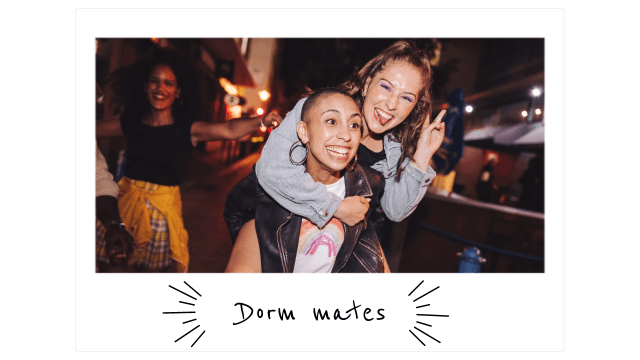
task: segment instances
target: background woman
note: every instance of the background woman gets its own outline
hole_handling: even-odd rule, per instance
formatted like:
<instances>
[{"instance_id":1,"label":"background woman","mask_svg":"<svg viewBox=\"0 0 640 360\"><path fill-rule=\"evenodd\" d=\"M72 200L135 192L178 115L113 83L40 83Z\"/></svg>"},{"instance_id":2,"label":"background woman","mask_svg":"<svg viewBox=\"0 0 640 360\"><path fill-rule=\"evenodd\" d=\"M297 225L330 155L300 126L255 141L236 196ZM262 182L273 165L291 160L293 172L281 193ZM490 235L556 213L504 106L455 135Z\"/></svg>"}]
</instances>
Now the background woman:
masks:
<instances>
[{"instance_id":1,"label":"background woman","mask_svg":"<svg viewBox=\"0 0 640 360\"><path fill-rule=\"evenodd\" d=\"M348 81L340 86L351 95L359 107L364 118L362 139L357 155L358 164L378 170L385 177L385 188L382 200L382 208L387 217L394 221L400 221L412 213L425 194L427 186L436 175L429 165L432 156L440 146L444 137L444 125L441 120L445 112L441 112L433 123L428 124L432 105L429 89L431 78L431 70L427 55L412 42L398 41L371 60ZM261 186L280 204L294 213L309 219L321 228L334 216L350 226L361 221L368 209L368 202L363 197L348 197L343 200L328 192L324 186L315 182L298 167L291 164L288 155L292 144L297 140L296 125L301 119L301 110L306 99L302 99L286 117L281 126L272 133L256 166L256 173ZM378 223L378 235L382 231Z\"/></svg>"},{"instance_id":2,"label":"background woman","mask_svg":"<svg viewBox=\"0 0 640 360\"><path fill-rule=\"evenodd\" d=\"M238 119L215 124L199 121L202 104L196 82L197 76L183 58L170 51L159 50L150 57L114 73L110 86L113 90L115 103L121 115L116 118L98 122L96 127L97 137L125 136L127 141L126 152L127 159L123 177L119 184L120 191L119 204L122 219L127 229L135 238L135 249L131 262L135 271L187 271L189 259L188 248L188 236L183 224L179 185L189 157L197 143L201 141L234 140L256 131L263 123L275 127L282 119L273 112L263 117ZM104 248L104 244L99 243L97 249L99 260Z\"/></svg>"}]
</instances>

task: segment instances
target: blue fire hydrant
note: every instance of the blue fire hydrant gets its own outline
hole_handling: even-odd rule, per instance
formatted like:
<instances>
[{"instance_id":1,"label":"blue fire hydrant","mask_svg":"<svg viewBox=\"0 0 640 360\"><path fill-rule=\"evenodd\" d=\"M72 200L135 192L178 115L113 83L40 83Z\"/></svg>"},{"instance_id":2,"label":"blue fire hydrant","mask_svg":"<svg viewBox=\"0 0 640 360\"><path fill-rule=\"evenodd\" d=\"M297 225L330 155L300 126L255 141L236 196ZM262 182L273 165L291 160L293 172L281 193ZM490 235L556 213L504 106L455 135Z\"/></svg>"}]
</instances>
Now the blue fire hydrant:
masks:
<instances>
[{"instance_id":1,"label":"blue fire hydrant","mask_svg":"<svg viewBox=\"0 0 640 360\"><path fill-rule=\"evenodd\" d=\"M457 255L461 257L459 269L459 273L479 273L482 263L486 262L486 259L480 256L480 250L475 247L466 247L463 252L458 252Z\"/></svg>"}]
</instances>

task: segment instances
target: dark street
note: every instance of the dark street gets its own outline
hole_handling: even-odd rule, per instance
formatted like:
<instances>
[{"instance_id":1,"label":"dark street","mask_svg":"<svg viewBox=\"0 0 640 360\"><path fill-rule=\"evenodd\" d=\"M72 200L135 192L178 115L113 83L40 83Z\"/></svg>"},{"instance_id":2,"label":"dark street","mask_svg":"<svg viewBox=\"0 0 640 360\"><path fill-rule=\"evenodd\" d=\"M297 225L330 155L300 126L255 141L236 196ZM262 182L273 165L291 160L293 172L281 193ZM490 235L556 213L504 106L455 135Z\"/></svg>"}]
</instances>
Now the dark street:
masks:
<instances>
[{"instance_id":1,"label":"dark street","mask_svg":"<svg viewBox=\"0 0 640 360\"><path fill-rule=\"evenodd\" d=\"M224 272L231 253L232 246L229 233L223 217L224 202L228 194L235 184L250 173L253 166L261 154L255 153L227 167L215 164L219 163L215 153L197 151L192 154L181 190L183 206L183 215L185 227L189 234L189 249L190 259L189 272Z\"/></svg>"}]
</instances>

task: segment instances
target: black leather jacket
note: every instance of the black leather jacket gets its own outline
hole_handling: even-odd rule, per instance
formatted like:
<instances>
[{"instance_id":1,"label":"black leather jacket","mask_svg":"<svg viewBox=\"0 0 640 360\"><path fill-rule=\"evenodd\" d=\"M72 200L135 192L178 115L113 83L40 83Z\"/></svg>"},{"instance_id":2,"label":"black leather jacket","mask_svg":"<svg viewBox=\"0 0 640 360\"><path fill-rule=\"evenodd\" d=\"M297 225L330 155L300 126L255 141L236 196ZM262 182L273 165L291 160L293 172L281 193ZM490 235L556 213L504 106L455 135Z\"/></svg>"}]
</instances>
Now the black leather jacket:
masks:
<instances>
[{"instance_id":1,"label":"black leather jacket","mask_svg":"<svg viewBox=\"0 0 640 360\"><path fill-rule=\"evenodd\" d=\"M255 172L253 172L235 186L227 198L224 211L224 217L234 243L241 228L247 221L254 219L259 242L262 272L293 272L298 246L302 217L291 213L273 200L258 183ZM371 199L369 209L364 220L354 226L348 226L343 223L345 238L336 258L332 272L383 272L384 266L383 255L374 224L383 216L380 202L384 189L384 179L377 171L357 165L354 171L344 171L346 196L363 196Z\"/></svg>"}]
</instances>

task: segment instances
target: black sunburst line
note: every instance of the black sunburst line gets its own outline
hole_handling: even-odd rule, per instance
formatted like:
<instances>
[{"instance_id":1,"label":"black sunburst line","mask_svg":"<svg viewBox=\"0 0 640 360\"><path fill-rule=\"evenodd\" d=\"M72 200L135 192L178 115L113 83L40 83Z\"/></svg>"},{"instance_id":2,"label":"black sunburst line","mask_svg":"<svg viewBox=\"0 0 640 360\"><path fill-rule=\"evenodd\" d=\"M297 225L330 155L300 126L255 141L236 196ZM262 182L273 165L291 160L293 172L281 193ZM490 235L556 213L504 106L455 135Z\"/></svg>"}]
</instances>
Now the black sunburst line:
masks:
<instances>
[{"instance_id":1,"label":"black sunburst line","mask_svg":"<svg viewBox=\"0 0 640 360\"><path fill-rule=\"evenodd\" d=\"M418 321L415 322L417 323L428 326L428 327L432 327L432 325L428 324Z\"/></svg>"},{"instance_id":2,"label":"black sunburst line","mask_svg":"<svg viewBox=\"0 0 640 360\"><path fill-rule=\"evenodd\" d=\"M185 284L199 296L202 297L202 295L190 285L185 281L183 281Z\"/></svg>"},{"instance_id":3,"label":"black sunburst line","mask_svg":"<svg viewBox=\"0 0 640 360\"><path fill-rule=\"evenodd\" d=\"M408 296L411 296L416 289L425 281L423 279L411 292Z\"/></svg>"},{"instance_id":4,"label":"black sunburst line","mask_svg":"<svg viewBox=\"0 0 640 360\"><path fill-rule=\"evenodd\" d=\"M195 318L190 320L189 320L182 323L183 324L184 324L195 321L196 320L198 319Z\"/></svg>"},{"instance_id":5,"label":"black sunburst line","mask_svg":"<svg viewBox=\"0 0 640 360\"><path fill-rule=\"evenodd\" d=\"M196 305L191 303L180 301L178 302L184 304L185 304L193 306L194 306Z\"/></svg>"},{"instance_id":6,"label":"black sunburst line","mask_svg":"<svg viewBox=\"0 0 640 360\"><path fill-rule=\"evenodd\" d=\"M445 315L433 314L415 314L418 316L426 316L443 317L449 317L449 315Z\"/></svg>"},{"instance_id":7,"label":"black sunburst line","mask_svg":"<svg viewBox=\"0 0 640 360\"><path fill-rule=\"evenodd\" d=\"M424 305L418 306L415 308L420 308L428 306L430 306L430 304L426 304Z\"/></svg>"},{"instance_id":8,"label":"black sunburst line","mask_svg":"<svg viewBox=\"0 0 640 360\"><path fill-rule=\"evenodd\" d=\"M414 330L415 329L426 335L435 341L439 343L441 343L441 342L425 332L418 328L414 326Z\"/></svg>"},{"instance_id":9,"label":"black sunburst line","mask_svg":"<svg viewBox=\"0 0 640 360\"><path fill-rule=\"evenodd\" d=\"M198 325L183 335L179 338L174 341L175 342L177 342L193 331L199 327L201 326L199 325Z\"/></svg>"},{"instance_id":10,"label":"black sunburst line","mask_svg":"<svg viewBox=\"0 0 640 360\"><path fill-rule=\"evenodd\" d=\"M192 313L196 313L196 311L182 311L180 312L163 312L163 314L179 314Z\"/></svg>"},{"instance_id":11,"label":"black sunburst line","mask_svg":"<svg viewBox=\"0 0 640 360\"><path fill-rule=\"evenodd\" d=\"M192 348L196 343L202 336L205 332L205 330L203 330L203 331L194 342L191 346Z\"/></svg>"},{"instance_id":12,"label":"black sunburst line","mask_svg":"<svg viewBox=\"0 0 640 360\"><path fill-rule=\"evenodd\" d=\"M423 295L418 298L412 301L415 302L420 299L434 291L438 289L440 287L438 286L436 287Z\"/></svg>"},{"instance_id":13,"label":"black sunburst line","mask_svg":"<svg viewBox=\"0 0 640 360\"><path fill-rule=\"evenodd\" d=\"M196 298L176 288L170 285L167 285L171 288L191 298L194 300L198 300Z\"/></svg>"},{"instance_id":14,"label":"black sunburst line","mask_svg":"<svg viewBox=\"0 0 640 360\"><path fill-rule=\"evenodd\" d=\"M426 346L422 340L420 340L409 328L409 332L424 346Z\"/></svg>"}]
</instances>

